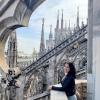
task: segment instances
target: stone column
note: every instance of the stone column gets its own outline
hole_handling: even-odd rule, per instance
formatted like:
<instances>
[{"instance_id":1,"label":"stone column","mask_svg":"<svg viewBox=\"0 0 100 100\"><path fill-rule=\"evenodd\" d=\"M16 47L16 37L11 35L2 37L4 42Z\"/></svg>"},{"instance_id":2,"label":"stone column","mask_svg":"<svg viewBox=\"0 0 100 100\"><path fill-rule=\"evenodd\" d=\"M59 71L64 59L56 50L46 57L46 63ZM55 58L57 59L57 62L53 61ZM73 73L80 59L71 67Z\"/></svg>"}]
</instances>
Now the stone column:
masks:
<instances>
[{"instance_id":1,"label":"stone column","mask_svg":"<svg viewBox=\"0 0 100 100\"><path fill-rule=\"evenodd\" d=\"M88 52L88 72L87 70L88 74L87 72L88 86L88 96L87 100L99 100L100 96L100 0L89 0L89 4L88 8L89 14L88 29L89 29L88 33L89 31L88 36L88 49L89 47Z\"/></svg>"},{"instance_id":2,"label":"stone column","mask_svg":"<svg viewBox=\"0 0 100 100\"><path fill-rule=\"evenodd\" d=\"M25 83L26 79L24 75L20 76L18 80L20 88L17 88L16 91L16 97L17 99L15 100L24 100L24 92L23 94L24 90L23 92L25 85Z\"/></svg>"},{"instance_id":3,"label":"stone column","mask_svg":"<svg viewBox=\"0 0 100 100\"><path fill-rule=\"evenodd\" d=\"M54 67L55 63L54 62L55 58L53 58L49 60L49 64L48 75L49 80L47 80L47 84L49 85L53 85L54 83Z\"/></svg>"},{"instance_id":4,"label":"stone column","mask_svg":"<svg viewBox=\"0 0 100 100\"><path fill-rule=\"evenodd\" d=\"M88 0L88 44L87 57L88 57L87 60L87 67L88 65L87 70L87 81L88 79L87 83L88 81L87 86L87 100L93 100L93 93L94 95L93 91L94 93L93 88L93 72L92 74L93 66L93 62L92 64L93 60L93 49L92 51L93 45L93 20L92 22L93 18L93 0Z\"/></svg>"},{"instance_id":5,"label":"stone column","mask_svg":"<svg viewBox=\"0 0 100 100\"><path fill-rule=\"evenodd\" d=\"M4 53L5 43L4 43L0 41L0 67L3 71L7 73L8 69L8 68L5 57L4 58L5 54Z\"/></svg>"}]
</instances>

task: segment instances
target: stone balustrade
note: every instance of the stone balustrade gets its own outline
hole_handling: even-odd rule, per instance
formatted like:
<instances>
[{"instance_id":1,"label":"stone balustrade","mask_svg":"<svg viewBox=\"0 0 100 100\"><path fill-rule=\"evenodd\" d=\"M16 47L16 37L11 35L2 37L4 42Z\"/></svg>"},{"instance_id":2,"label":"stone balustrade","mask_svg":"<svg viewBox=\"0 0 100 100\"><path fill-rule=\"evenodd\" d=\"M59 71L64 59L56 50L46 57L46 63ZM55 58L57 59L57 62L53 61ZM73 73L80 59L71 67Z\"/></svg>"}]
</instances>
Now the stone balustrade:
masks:
<instances>
[{"instance_id":1,"label":"stone balustrade","mask_svg":"<svg viewBox=\"0 0 100 100\"><path fill-rule=\"evenodd\" d=\"M26 97L25 100L68 100L66 95L65 92L63 92L51 90L52 91L48 92L47 91L41 94L29 97ZM87 96L87 80L75 80L76 86L76 91L77 99L80 100L86 100Z\"/></svg>"},{"instance_id":2,"label":"stone balustrade","mask_svg":"<svg viewBox=\"0 0 100 100\"><path fill-rule=\"evenodd\" d=\"M68 100L66 95L65 92L56 91L52 90L50 94L52 94L50 96L50 100Z\"/></svg>"},{"instance_id":3,"label":"stone balustrade","mask_svg":"<svg viewBox=\"0 0 100 100\"><path fill-rule=\"evenodd\" d=\"M33 96L28 97L24 97L24 100L50 100L50 92L47 91L45 92L44 93Z\"/></svg>"}]
</instances>

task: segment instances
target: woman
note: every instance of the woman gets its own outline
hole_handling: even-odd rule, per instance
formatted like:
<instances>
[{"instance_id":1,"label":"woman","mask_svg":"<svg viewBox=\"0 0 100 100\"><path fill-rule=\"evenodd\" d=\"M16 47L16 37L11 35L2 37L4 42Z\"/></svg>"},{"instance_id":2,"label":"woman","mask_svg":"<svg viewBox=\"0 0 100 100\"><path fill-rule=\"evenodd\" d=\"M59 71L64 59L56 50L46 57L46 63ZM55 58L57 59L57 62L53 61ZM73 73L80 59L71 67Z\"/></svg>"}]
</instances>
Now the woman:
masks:
<instances>
[{"instance_id":1,"label":"woman","mask_svg":"<svg viewBox=\"0 0 100 100\"><path fill-rule=\"evenodd\" d=\"M62 86L63 87L50 86L49 89L60 91L65 91L66 94L68 98L68 100L77 100L77 98L75 94L76 90L75 92L75 85L76 71L73 63L69 62L70 63L64 63L64 73L65 75L61 82Z\"/></svg>"}]
</instances>

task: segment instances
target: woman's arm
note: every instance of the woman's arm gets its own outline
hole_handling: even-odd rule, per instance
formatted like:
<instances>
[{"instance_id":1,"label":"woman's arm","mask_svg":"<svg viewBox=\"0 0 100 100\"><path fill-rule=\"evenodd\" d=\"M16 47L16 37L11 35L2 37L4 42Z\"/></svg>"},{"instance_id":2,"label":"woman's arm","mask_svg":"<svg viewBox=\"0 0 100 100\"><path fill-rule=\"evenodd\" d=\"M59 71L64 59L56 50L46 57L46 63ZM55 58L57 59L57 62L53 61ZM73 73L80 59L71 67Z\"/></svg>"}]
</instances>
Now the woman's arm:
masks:
<instances>
[{"instance_id":1,"label":"woman's arm","mask_svg":"<svg viewBox=\"0 0 100 100\"><path fill-rule=\"evenodd\" d=\"M52 86L52 90L63 91L65 90L63 89L65 88L61 87Z\"/></svg>"},{"instance_id":2,"label":"woman's arm","mask_svg":"<svg viewBox=\"0 0 100 100\"><path fill-rule=\"evenodd\" d=\"M67 77L63 80L62 85L62 87L60 87L52 86L52 90L63 91L65 91L66 90L73 79L72 77Z\"/></svg>"}]
</instances>

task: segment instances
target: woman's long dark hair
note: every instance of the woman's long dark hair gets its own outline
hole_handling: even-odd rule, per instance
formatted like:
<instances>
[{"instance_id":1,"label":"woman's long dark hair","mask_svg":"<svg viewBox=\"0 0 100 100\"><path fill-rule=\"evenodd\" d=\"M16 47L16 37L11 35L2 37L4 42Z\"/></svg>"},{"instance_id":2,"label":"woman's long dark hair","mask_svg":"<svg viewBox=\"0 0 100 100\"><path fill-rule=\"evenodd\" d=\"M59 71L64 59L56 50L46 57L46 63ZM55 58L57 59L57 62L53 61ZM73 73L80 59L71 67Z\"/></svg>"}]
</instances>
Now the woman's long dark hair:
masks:
<instances>
[{"instance_id":1,"label":"woman's long dark hair","mask_svg":"<svg viewBox=\"0 0 100 100\"><path fill-rule=\"evenodd\" d=\"M70 69L69 73L68 71L68 76L72 76L72 77L76 78L76 70L74 64L71 62L67 62L69 63L65 62L64 65L65 67L65 64L68 64Z\"/></svg>"}]
</instances>

